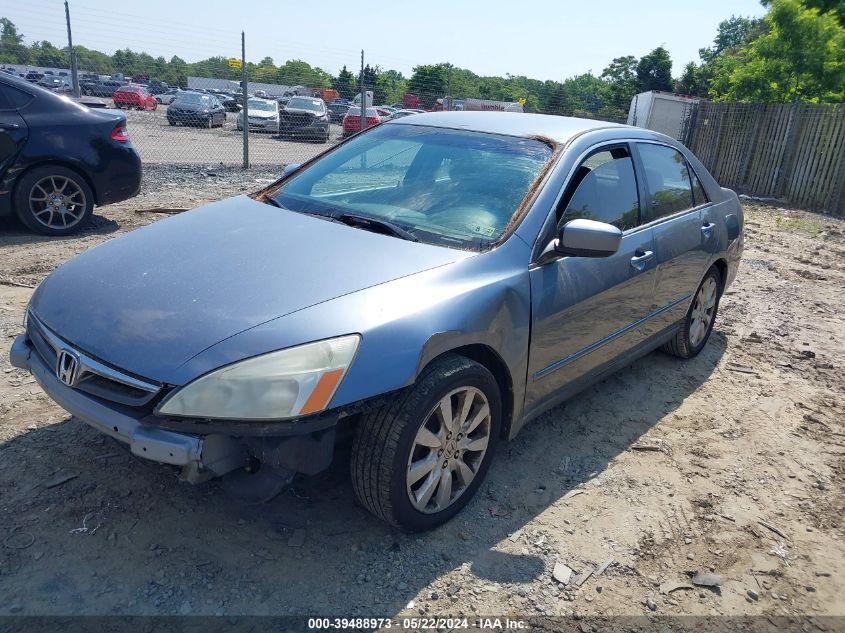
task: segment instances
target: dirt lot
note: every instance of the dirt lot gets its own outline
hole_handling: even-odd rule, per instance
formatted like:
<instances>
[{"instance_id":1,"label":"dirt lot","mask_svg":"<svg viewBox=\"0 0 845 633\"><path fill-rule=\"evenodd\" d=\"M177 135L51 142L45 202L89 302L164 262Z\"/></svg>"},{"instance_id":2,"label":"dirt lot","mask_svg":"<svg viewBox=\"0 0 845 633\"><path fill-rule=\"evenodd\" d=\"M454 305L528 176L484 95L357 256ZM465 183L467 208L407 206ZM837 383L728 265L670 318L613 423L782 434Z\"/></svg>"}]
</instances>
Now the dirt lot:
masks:
<instances>
[{"instance_id":1,"label":"dirt lot","mask_svg":"<svg viewBox=\"0 0 845 633\"><path fill-rule=\"evenodd\" d=\"M144 193L135 200L99 210L94 227L77 237L57 240L34 237L13 224L0 225L0 591L0 614L334 614L338 616L416 614L572 614L603 615L684 614L845 615L845 563L843 487L845 440L845 222L779 208L747 205L747 247L739 276L723 301L716 328L704 353L688 363L655 352L530 424L516 440L500 447L487 482L467 509L449 524L427 535L407 536L386 527L355 505L343 459L331 473L304 480L271 504L256 508L233 505L215 482L196 488L178 481L173 471L131 456L51 403L27 374L11 368L6 358L32 289L11 284L34 285L62 261L102 241L163 217L136 209L187 205L257 187L271 172L149 168ZM691 587L690 572L714 572L722 577L721 588ZM567 587L552 579L558 561L575 571Z\"/></svg>"}]
</instances>

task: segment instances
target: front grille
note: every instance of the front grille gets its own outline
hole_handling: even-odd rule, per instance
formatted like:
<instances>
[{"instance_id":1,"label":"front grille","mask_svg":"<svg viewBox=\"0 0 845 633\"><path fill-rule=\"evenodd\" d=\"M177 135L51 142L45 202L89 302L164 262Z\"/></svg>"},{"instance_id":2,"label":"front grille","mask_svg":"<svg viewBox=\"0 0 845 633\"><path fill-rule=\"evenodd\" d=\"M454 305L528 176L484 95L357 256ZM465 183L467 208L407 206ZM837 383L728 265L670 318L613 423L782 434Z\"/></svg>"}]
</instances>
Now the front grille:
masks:
<instances>
[{"instance_id":1,"label":"front grille","mask_svg":"<svg viewBox=\"0 0 845 633\"><path fill-rule=\"evenodd\" d=\"M306 113L283 113L283 116L286 122L289 127L305 127L313 124L316 117L314 115Z\"/></svg>"},{"instance_id":2,"label":"front grille","mask_svg":"<svg viewBox=\"0 0 845 633\"><path fill-rule=\"evenodd\" d=\"M147 404L161 392L162 385L128 373L113 367L74 347L49 329L30 312L28 316L27 335L37 353L48 367L54 370L57 368L59 354L63 351L68 351L78 358L79 367L76 379L72 387L102 399L128 406L139 407Z\"/></svg>"}]
</instances>

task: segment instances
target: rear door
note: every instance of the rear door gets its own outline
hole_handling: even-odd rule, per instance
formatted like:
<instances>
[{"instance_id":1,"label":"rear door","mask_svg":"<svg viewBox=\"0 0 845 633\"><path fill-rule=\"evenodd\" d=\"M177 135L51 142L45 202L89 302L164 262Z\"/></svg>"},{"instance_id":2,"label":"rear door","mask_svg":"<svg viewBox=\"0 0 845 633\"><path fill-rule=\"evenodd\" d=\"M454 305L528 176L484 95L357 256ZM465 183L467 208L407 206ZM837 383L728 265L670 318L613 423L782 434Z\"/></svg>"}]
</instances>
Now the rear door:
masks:
<instances>
[{"instance_id":1,"label":"rear door","mask_svg":"<svg viewBox=\"0 0 845 633\"><path fill-rule=\"evenodd\" d=\"M532 324L526 402L527 415L549 406L562 397L565 388L611 361L643 340L641 325L652 305L655 276L653 233L649 227L643 227L635 168L628 144L618 143L597 148L583 160L568 185L556 212L558 229L570 220L584 218L610 223L624 231L621 246L616 254L605 258L565 257L530 269Z\"/></svg>"},{"instance_id":2,"label":"rear door","mask_svg":"<svg viewBox=\"0 0 845 633\"><path fill-rule=\"evenodd\" d=\"M647 324L647 334L655 334L682 319L685 315L692 297L715 251L717 242L713 224L710 219L710 204L698 179L681 152L670 146L654 142L636 142L634 146L636 159L644 177L646 194L644 208L647 220L654 227L655 249L657 268L652 316Z\"/></svg>"},{"instance_id":3,"label":"rear door","mask_svg":"<svg viewBox=\"0 0 845 633\"><path fill-rule=\"evenodd\" d=\"M15 160L23 148L28 137L28 128L19 110L23 108L33 99L33 95L4 82L0 82L0 177L2 177Z\"/></svg>"}]
</instances>

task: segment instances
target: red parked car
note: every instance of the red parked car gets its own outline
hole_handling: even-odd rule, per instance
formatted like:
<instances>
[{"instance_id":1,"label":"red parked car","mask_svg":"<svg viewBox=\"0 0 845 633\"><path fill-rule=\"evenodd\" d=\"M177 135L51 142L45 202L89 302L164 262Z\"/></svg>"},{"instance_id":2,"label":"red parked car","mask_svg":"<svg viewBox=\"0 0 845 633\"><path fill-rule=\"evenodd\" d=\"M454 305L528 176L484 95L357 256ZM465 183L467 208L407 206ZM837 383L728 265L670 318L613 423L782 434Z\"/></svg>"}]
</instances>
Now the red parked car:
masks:
<instances>
[{"instance_id":1,"label":"red parked car","mask_svg":"<svg viewBox=\"0 0 845 633\"><path fill-rule=\"evenodd\" d=\"M361 131L361 114L360 107L356 106L351 106L342 120L343 130L342 137L346 137ZM377 125L381 123L381 119L377 110L373 107L368 107L366 111L365 129Z\"/></svg>"},{"instance_id":2,"label":"red parked car","mask_svg":"<svg viewBox=\"0 0 845 633\"><path fill-rule=\"evenodd\" d=\"M128 84L121 87L113 93L113 99L115 107L120 108L135 108L145 110L155 110L158 104L154 96L151 95L144 86Z\"/></svg>"}]
</instances>

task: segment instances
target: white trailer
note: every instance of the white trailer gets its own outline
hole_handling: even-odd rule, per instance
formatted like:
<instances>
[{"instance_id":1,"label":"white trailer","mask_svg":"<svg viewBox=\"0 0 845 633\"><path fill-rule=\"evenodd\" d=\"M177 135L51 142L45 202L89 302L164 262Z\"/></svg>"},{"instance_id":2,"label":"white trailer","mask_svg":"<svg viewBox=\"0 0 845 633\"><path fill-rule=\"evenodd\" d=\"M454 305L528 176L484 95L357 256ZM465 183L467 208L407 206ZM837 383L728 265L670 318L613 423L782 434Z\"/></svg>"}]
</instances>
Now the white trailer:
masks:
<instances>
[{"instance_id":1,"label":"white trailer","mask_svg":"<svg viewBox=\"0 0 845 633\"><path fill-rule=\"evenodd\" d=\"M367 103L366 106L369 107L373 106L373 91L367 90L366 93L366 99ZM361 103L361 96L360 92L356 94L353 100L353 105L360 107Z\"/></svg>"},{"instance_id":2,"label":"white trailer","mask_svg":"<svg viewBox=\"0 0 845 633\"><path fill-rule=\"evenodd\" d=\"M467 99L454 99L452 103L452 110L459 111L492 111L515 112L524 112L522 104L517 102L508 102L469 98ZM439 106L444 109L448 109L448 98L437 100Z\"/></svg>"},{"instance_id":3,"label":"white trailer","mask_svg":"<svg viewBox=\"0 0 845 633\"><path fill-rule=\"evenodd\" d=\"M629 111L627 124L649 129L665 134L677 140L681 140L690 115L700 99L694 97L682 96L659 91L651 91L638 94L633 97Z\"/></svg>"}]
</instances>

